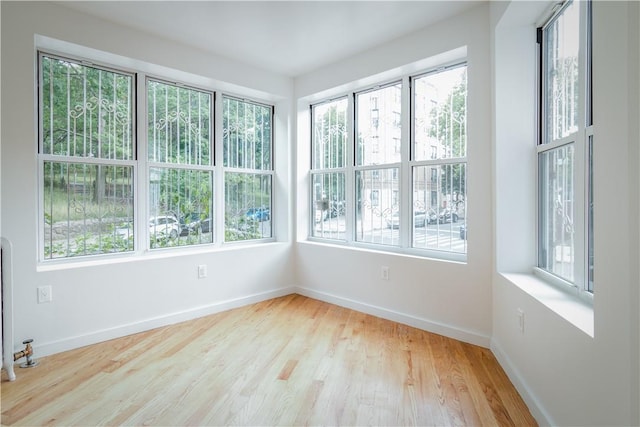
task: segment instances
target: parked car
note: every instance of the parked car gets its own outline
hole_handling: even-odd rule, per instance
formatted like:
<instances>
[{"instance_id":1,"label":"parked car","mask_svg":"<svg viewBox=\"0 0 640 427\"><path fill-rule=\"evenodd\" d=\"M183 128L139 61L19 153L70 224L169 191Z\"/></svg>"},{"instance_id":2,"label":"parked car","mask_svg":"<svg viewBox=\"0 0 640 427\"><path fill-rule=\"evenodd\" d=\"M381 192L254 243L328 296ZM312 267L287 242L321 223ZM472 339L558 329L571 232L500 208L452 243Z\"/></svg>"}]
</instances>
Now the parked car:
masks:
<instances>
[{"instance_id":1,"label":"parked car","mask_svg":"<svg viewBox=\"0 0 640 427\"><path fill-rule=\"evenodd\" d=\"M152 216L149 220L149 236L153 239L163 239L168 238L175 239L181 234L182 228L177 218L173 215ZM115 231L118 236L124 239L128 239L133 237L133 222L127 222L118 227Z\"/></svg>"},{"instance_id":2,"label":"parked car","mask_svg":"<svg viewBox=\"0 0 640 427\"><path fill-rule=\"evenodd\" d=\"M246 217L253 220L262 222L263 221L268 221L270 218L270 209L265 207L258 208L252 208L248 209L246 213Z\"/></svg>"},{"instance_id":3,"label":"parked car","mask_svg":"<svg viewBox=\"0 0 640 427\"><path fill-rule=\"evenodd\" d=\"M422 211L414 211L414 216L413 225L416 227L424 227L427 222L427 217L426 212ZM390 217L386 219L388 228L399 228L400 221L399 212L395 211Z\"/></svg>"},{"instance_id":4,"label":"parked car","mask_svg":"<svg viewBox=\"0 0 640 427\"><path fill-rule=\"evenodd\" d=\"M446 208L441 210L438 217L438 221L441 223L446 223L450 222L455 223L459 220L458 216L456 212L452 212L450 208Z\"/></svg>"},{"instance_id":5,"label":"parked car","mask_svg":"<svg viewBox=\"0 0 640 427\"><path fill-rule=\"evenodd\" d=\"M174 239L178 237L181 232L181 227L177 218L173 215L162 215L160 216L151 217L149 221L149 228L150 236L156 239L169 238Z\"/></svg>"}]
</instances>

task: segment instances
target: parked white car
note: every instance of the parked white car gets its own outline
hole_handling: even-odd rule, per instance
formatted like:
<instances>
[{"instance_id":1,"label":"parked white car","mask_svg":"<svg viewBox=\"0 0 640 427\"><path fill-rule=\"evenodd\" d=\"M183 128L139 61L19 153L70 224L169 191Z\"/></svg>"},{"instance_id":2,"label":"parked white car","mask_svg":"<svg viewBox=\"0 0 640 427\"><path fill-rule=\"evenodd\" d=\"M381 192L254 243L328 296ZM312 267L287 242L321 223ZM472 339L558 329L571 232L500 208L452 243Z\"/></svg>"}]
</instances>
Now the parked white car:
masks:
<instances>
[{"instance_id":1,"label":"parked white car","mask_svg":"<svg viewBox=\"0 0 640 427\"><path fill-rule=\"evenodd\" d=\"M169 238L174 239L178 237L181 231L181 227L177 218L172 215L163 215L159 216L151 217L149 221L149 232L151 237L156 239Z\"/></svg>"}]
</instances>

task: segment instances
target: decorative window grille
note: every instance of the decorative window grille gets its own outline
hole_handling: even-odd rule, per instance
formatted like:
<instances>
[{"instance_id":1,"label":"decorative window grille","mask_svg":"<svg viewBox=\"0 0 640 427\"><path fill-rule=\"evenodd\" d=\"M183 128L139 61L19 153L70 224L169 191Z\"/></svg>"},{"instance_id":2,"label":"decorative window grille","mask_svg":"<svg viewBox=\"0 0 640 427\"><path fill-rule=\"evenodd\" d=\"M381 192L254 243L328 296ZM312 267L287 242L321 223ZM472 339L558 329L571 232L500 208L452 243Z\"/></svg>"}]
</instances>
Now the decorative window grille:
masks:
<instances>
[{"instance_id":1,"label":"decorative window grille","mask_svg":"<svg viewBox=\"0 0 640 427\"><path fill-rule=\"evenodd\" d=\"M135 109L135 91L133 75L46 54L39 54L39 134L41 250L41 259L54 259L80 256L126 252L134 250L132 234L123 237L118 230L134 219L134 176L136 169L134 115Z\"/></svg>"},{"instance_id":2,"label":"decorative window grille","mask_svg":"<svg viewBox=\"0 0 640 427\"><path fill-rule=\"evenodd\" d=\"M412 247L417 248L458 253L466 253L466 238L462 238L461 227L466 227L466 171L467 133L466 129L467 93L467 66L462 64L412 79L413 112L412 153L411 167L412 173L413 216Z\"/></svg>"},{"instance_id":3,"label":"decorative window grille","mask_svg":"<svg viewBox=\"0 0 640 427\"><path fill-rule=\"evenodd\" d=\"M348 138L347 125L347 112L348 102L347 97L311 106L312 124L312 165L311 180L312 220L311 235L315 237L342 240L346 240L346 192L347 142Z\"/></svg>"},{"instance_id":4,"label":"decorative window grille","mask_svg":"<svg viewBox=\"0 0 640 427\"><path fill-rule=\"evenodd\" d=\"M213 134L212 130L213 104L213 93L201 90L177 85L156 80L147 79L147 117L148 123L147 134L149 217L149 236L151 248L192 245L213 242Z\"/></svg>"},{"instance_id":5,"label":"decorative window grille","mask_svg":"<svg viewBox=\"0 0 640 427\"><path fill-rule=\"evenodd\" d=\"M345 97L311 106L312 131L311 200L312 224L310 238L342 240L364 246L376 245L390 251L409 252L438 257L463 260L466 252L466 221L466 99L467 89L465 63L415 77L405 76L399 81L352 93Z\"/></svg>"},{"instance_id":6,"label":"decorative window grille","mask_svg":"<svg viewBox=\"0 0 640 427\"><path fill-rule=\"evenodd\" d=\"M230 97L223 96L223 150L225 201L225 241L229 242L272 238L271 216L272 212L272 199L273 165L272 160L273 142L273 107Z\"/></svg>"},{"instance_id":7,"label":"decorative window grille","mask_svg":"<svg viewBox=\"0 0 640 427\"><path fill-rule=\"evenodd\" d=\"M541 97L540 140L537 148L538 164L538 272L555 281L575 288L580 292L593 293L593 252L592 151L594 138L591 108L591 1L567 1L538 32L538 41L540 45L540 93Z\"/></svg>"}]
</instances>

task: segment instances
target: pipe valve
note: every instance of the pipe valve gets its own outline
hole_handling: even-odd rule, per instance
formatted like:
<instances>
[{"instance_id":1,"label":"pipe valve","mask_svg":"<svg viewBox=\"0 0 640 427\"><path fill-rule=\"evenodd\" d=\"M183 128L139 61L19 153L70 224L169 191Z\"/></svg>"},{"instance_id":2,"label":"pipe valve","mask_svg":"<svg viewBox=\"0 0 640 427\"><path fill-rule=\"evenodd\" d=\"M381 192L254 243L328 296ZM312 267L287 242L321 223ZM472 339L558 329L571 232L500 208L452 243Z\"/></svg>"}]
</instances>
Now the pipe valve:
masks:
<instances>
[{"instance_id":1,"label":"pipe valve","mask_svg":"<svg viewBox=\"0 0 640 427\"><path fill-rule=\"evenodd\" d=\"M33 355L33 348L31 344L33 341L33 339L27 339L22 342L25 344L25 349L21 351L14 353L13 358L14 356L14 362L23 357L26 357L26 362L21 364L20 367L25 368L34 367L38 365L38 361L32 357Z\"/></svg>"}]
</instances>

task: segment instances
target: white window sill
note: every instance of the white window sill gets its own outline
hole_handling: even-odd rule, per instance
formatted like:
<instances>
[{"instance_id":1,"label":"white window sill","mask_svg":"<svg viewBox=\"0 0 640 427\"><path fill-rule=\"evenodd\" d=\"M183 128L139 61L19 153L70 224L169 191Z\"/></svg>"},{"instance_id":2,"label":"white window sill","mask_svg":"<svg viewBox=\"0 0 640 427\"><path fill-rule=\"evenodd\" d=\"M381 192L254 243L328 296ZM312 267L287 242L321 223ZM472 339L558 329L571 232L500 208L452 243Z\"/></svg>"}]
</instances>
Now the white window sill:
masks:
<instances>
[{"instance_id":1,"label":"white window sill","mask_svg":"<svg viewBox=\"0 0 640 427\"><path fill-rule=\"evenodd\" d=\"M175 258L235 250L247 250L263 248L284 244L273 239L264 239L266 240L243 241L226 243L195 245L191 247L187 246L164 248L135 252L112 254L93 255L75 258L63 258L52 260L40 261L36 269L37 272L44 272L116 264L131 262L142 262L150 260L169 258Z\"/></svg>"},{"instance_id":2,"label":"white window sill","mask_svg":"<svg viewBox=\"0 0 640 427\"><path fill-rule=\"evenodd\" d=\"M568 293L532 274L499 273L505 278L555 313L591 337L594 338L594 316L593 307L581 300L576 296Z\"/></svg>"}]
</instances>

